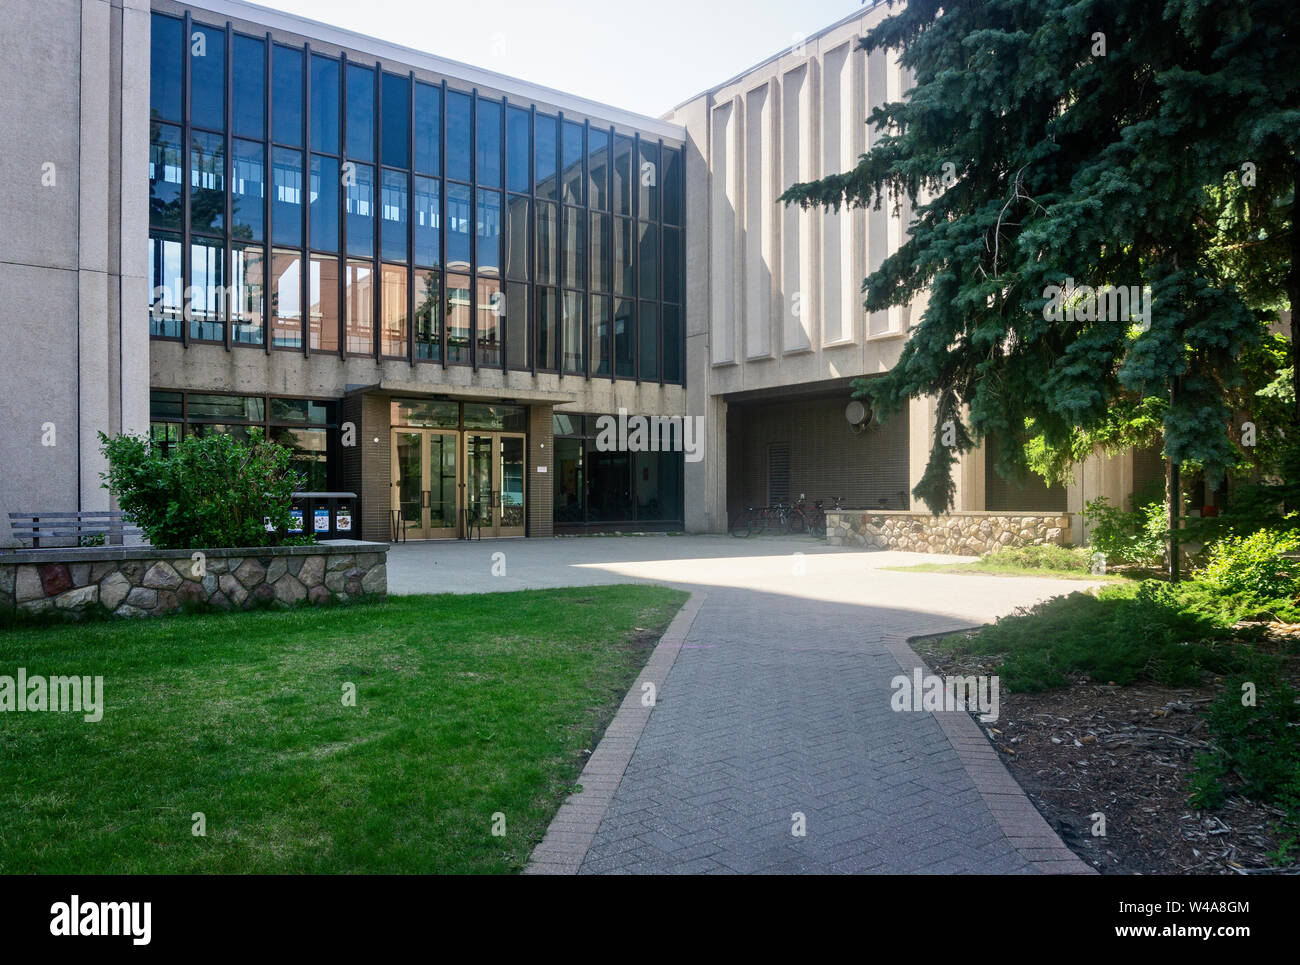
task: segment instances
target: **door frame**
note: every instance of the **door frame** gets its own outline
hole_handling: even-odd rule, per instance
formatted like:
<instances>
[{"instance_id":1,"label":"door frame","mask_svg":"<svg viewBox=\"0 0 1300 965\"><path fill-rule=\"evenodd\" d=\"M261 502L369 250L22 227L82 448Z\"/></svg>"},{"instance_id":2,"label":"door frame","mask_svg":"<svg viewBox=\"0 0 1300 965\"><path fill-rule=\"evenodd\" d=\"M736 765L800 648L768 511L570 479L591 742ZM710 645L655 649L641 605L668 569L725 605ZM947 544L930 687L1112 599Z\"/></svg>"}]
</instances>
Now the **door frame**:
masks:
<instances>
[{"instance_id":1,"label":"door frame","mask_svg":"<svg viewBox=\"0 0 1300 965\"><path fill-rule=\"evenodd\" d=\"M469 526L468 509L471 505L470 438L490 438L490 445L488 457L492 476L489 500L491 509L490 520L484 520L481 528L476 525L467 535L491 538L519 538L527 535L527 450L527 434L519 431L482 429L463 429L460 450L463 461L460 514L465 526ZM520 442L522 461L521 519L517 526L506 526L503 521L504 443L504 439L516 439Z\"/></svg>"},{"instance_id":2,"label":"door frame","mask_svg":"<svg viewBox=\"0 0 1300 965\"><path fill-rule=\"evenodd\" d=\"M460 483L463 474L459 430L408 426L391 426L390 431L390 473L393 477L390 486L390 512L401 512L399 464L397 453L399 435L418 435L420 439L420 522L416 531L405 530L405 538L418 540L455 538L460 536L462 487ZM456 459L453 486L455 505L450 526L432 526L433 463L430 440L436 435L454 437L453 450Z\"/></svg>"}]
</instances>

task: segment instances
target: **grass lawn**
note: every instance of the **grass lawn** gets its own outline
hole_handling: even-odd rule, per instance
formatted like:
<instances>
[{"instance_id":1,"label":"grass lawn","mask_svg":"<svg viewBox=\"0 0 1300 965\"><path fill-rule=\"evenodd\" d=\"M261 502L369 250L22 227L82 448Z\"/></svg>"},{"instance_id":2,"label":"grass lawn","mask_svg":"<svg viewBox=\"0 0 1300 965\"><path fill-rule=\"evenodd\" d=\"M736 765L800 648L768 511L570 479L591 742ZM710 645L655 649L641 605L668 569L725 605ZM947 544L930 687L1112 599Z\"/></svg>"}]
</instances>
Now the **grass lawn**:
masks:
<instances>
[{"instance_id":1,"label":"grass lawn","mask_svg":"<svg viewBox=\"0 0 1300 965\"><path fill-rule=\"evenodd\" d=\"M0 674L103 676L104 713L98 724L71 713L0 713L0 873L498 873L519 871L577 777L585 760L686 594L657 586L621 585L464 596L393 597L381 604L0 630ZM191 833L195 811L206 817L206 837ZM505 814L506 835L492 835L493 814ZM356 706L343 705L343 687L355 683Z\"/></svg>"}]
</instances>

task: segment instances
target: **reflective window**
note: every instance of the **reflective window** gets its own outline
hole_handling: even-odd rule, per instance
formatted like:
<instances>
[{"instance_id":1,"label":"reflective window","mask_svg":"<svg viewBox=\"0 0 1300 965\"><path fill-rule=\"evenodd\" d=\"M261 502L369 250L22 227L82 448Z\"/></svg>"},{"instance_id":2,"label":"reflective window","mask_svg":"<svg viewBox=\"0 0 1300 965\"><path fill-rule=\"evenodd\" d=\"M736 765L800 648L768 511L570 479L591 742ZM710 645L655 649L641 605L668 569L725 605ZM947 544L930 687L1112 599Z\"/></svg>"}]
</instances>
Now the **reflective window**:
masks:
<instances>
[{"instance_id":1,"label":"reflective window","mask_svg":"<svg viewBox=\"0 0 1300 965\"><path fill-rule=\"evenodd\" d=\"M310 95L311 106L310 121L312 150L332 154L339 154L340 72L339 60L314 53L311 58L311 72Z\"/></svg>"},{"instance_id":2,"label":"reflective window","mask_svg":"<svg viewBox=\"0 0 1300 965\"><path fill-rule=\"evenodd\" d=\"M387 261L402 262L407 261L408 200L407 173L385 170L382 173L381 214L381 257Z\"/></svg>"},{"instance_id":3,"label":"reflective window","mask_svg":"<svg viewBox=\"0 0 1300 965\"><path fill-rule=\"evenodd\" d=\"M302 343L301 326L301 288L303 279L301 273L301 254L297 251L274 249L272 257L272 268L270 284L272 346L278 348L301 348Z\"/></svg>"},{"instance_id":4,"label":"reflective window","mask_svg":"<svg viewBox=\"0 0 1300 965\"><path fill-rule=\"evenodd\" d=\"M410 77L384 73L383 77L382 96L382 164L404 168L409 166L410 150L409 142L410 130Z\"/></svg>"},{"instance_id":5,"label":"reflective window","mask_svg":"<svg viewBox=\"0 0 1300 965\"><path fill-rule=\"evenodd\" d=\"M447 126L446 149L446 178L469 182L471 174L471 102L470 95L457 91L448 90L446 96Z\"/></svg>"},{"instance_id":6,"label":"reflective window","mask_svg":"<svg viewBox=\"0 0 1300 965\"><path fill-rule=\"evenodd\" d=\"M224 421L259 422L265 421L265 403L263 398L232 395L189 393L187 401L188 417L192 419L220 419Z\"/></svg>"},{"instance_id":7,"label":"reflective window","mask_svg":"<svg viewBox=\"0 0 1300 965\"><path fill-rule=\"evenodd\" d=\"M440 274L437 270L416 271L415 278L415 357L419 359L441 360L441 324L442 318L441 301Z\"/></svg>"},{"instance_id":8,"label":"reflective window","mask_svg":"<svg viewBox=\"0 0 1300 965\"><path fill-rule=\"evenodd\" d=\"M501 156L502 144L502 106L500 102L480 98L477 103L477 125L475 134L476 152L476 167L475 172L476 182L480 185L499 188L502 183Z\"/></svg>"},{"instance_id":9,"label":"reflective window","mask_svg":"<svg viewBox=\"0 0 1300 965\"><path fill-rule=\"evenodd\" d=\"M531 145L529 133L530 121L530 112L526 109L510 106L507 110L507 173L508 187L510 191L526 193L531 190L532 177L531 170Z\"/></svg>"},{"instance_id":10,"label":"reflective window","mask_svg":"<svg viewBox=\"0 0 1300 965\"><path fill-rule=\"evenodd\" d=\"M231 299L230 319L232 327L232 340L236 343L256 345L263 345L264 279L264 250L259 246L243 246L236 244L232 251Z\"/></svg>"},{"instance_id":11,"label":"reflective window","mask_svg":"<svg viewBox=\"0 0 1300 965\"><path fill-rule=\"evenodd\" d=\"M558 282L558 256L559 252L558 239L558 204L538 201L537 205L536 218L536 247L537 281L544 284L554 284Z\"/></svg>"},{"instance_id":12,"label":"reflective window","mask_svg":"<svg viewBox=\"0 0 1300 965\"><path fill-rule=\"evenodd\" d=\"M441 106L441 88L417 81L414 94L415 128L415 170L427 174L440 175L440 151L442 131Z\"/></svg>"},{"instance_id":13,"label":"reflective window","mask_svg":"<svg viewBox=\"0 0 1300 965\"><path fill-rule=\"evenodd\" d=\"M558 366L558 337L561 313L558 290L538 287L536 299L536 338L534 349L537 369L555 371Z\"/></svg>"},{"instance_id":14,"label":"reflective window","mask_svg":"<svg viewBox=\"0 0 1300 965\"><path fill-rule=\"evenodd\" d=\"M272 68L272 116L273 140L283 144L298 147L302 145L303 95L303 51L276 44L274 48Z\"/></svg>"},{"instance_id":15,"label":"reflective window","mask_svg":"<svg viewBox=\"0 0 1300 965\"><path fill-rule=\"evenodd\" d=\"M591 370L593 375L606 376L610 375L610 365L609 344L611 301L608 296L595 295L590 297L590 342Z\"/></svg>"},{"instance_id":16,"label":"reflective window","mask_svg":"<svg viewBox=\"0 0 1300 965\"><path fill-rule=\"evenodd\" d=\"M446 350L448 363L457 364L468 364L470 360L470 347L472 326L470 276L466 274L448 273L446 284Z\"/></svg>"},{"instance_id":17,"label":"reflective window","mask_svg":"<svg viewBox=\"0 0 1300 965\"><path fill-rule=\"evenodd\" d=\"M347 109L346 128L346 153L349 158L370 161L374 160L375 100L375 82L373 69L349 63L347 69L346 105Z\"/></svg>"},{"instance_id":18,"label":"reflective window","mask_svg":"<svg viewBox=\"0 0 1300 965\"><path fill-rule=\"evenodd\" d=\"M405 357L407 353L407 289L408 279L406 266L384 264L382 268L381 283L381 327L382 355L390 357Z\"/></svg>"},{"instance_id":19,"label":"reflective window","mask_svg":"<svg viewBox=\"0 0 1300 965\"><path fill-rule=\"evenodd\" d=\"M311 155L310 195L310 247L315 250L329 252L339 252L339 166L337 158L319 155Z\"/></svg>"},{"instance_id":20,"label":"reflective window","mask_svg":"<svg viewBox=\"0 0 1300 965\"><path fill-rule=\"evenodd\" d=\"M412 215L414 222L414 260L416 265L435 268L441 266L440 239L440 182L435 179L416 176L415 181L414 205Z\"/></svg>"},{"instance_id":21,"label":"reflective window","mask_svg":"<svg viewBox=\"0 0 1300 965\"><path fill-rule=\"evenodd\" d=\"M195 239L191 245L190 312L190 340L224 342L225 293L224 272L224 246L217 242L204 239Z\"/></svg>"},{"instance_id":22,"label":"reflective window","mask_svg":"<svg viewBox=\"0 0 1300 965\"><path fill-rule=\"evenodd\" d=\"M640 297L658 298L659 272L658 227L652 224L638 223L639 293Z\"/></svg>"},{"instance_id":23,"label":"reflective window","mask_svg":"<svg viewBox=\"0 0 1300 965\"><path fill-rule=\"evenodd\" d=\"M375 187L375 174L373 166L347 161L344 180L346 238L348 254L361 257L374 257Z\"/></svg>"},{"instance_id":24,"label":"reflective window","mask_svg":"<svg viewBox=\"0 0 1300 965\"><path fill-rule=\"evenodd\" d=\"M479 190L476 220L477 241L476 242L477 270L481 273L499 277L501 268L501 197L499 191Z\"/></svg>"},{"instance_id":25,"label":"reflective window","mask_svg":"<svg viewBox=\"0 0 1300 965\"><path fill-rule=\"evenodd\" d=\"M282 148L274 148L272 160L273 191L272 198L272 242L278 245L302 246L302 195L303 177L301 152Z\"/></svg>"},{"instance_id":26,"label":"reflective window","mask_svg":"<svg viewBox=\"0 0 1300 965\"><path fill-rule=\"evenodd\" d=\"M586 245L588 234L587 215L582 209L564 205L565 233L565 241L562 261L563 269L562 285L572 288L582 288L585 283L586 255Z\"/></svg>"},{"instance_id":27,"label":"reflective window","mask_svg":"<svg viewBox=\"0 0 1300 965\"><path fill-rule=\"evenodd\" d=\"M591 288L596 291L607 292L611 290L613 273L612 262L611 219L609 215L594 213L591 216Z\"/></svg>"},{"instance_id":28,"label":"reflective window","mask_svg":"<svg viewBox=\"0 0 1300 965\"><path fill-rule=\"evenodd\" d=\"M588 132L588 184L590 208L601 210L609 210L609 174L610 170L609 145L609 132L603 129L591 128Z\"/></svg>"},{"instance_id":29,"label":"reflective window","mask_svg":"<svg viewBox=\"0 0 1300 965\"><path fill-rule=\"evenodd\" d=\"M584 150L583 145L584 125L566 120L563 125L562 144L562 186L564 202L579 205L584 203L585 178L584 173Z\"/></svg>"},{"instance_id":30,"label":"reflective window","mask_svg":"<svg viewBox=\"0 0 1300 965\"><path fill-rule=\"evenodd\" d=\"M373 352L373 269L370 262L350 261L346 263L344 295L345 301L345 319L346 353L369 355Z\"/></svg>"},{"instance_id":31,"label":"reflective window","mask_svg":"<svg viewBox=\"0 0 1300 965\"><path fill-rule=\"evenodd\" d=\"M150 105L151 117L177 121L182 121L182 70L184 46L183 41L184 24L182 20L154 13L151 18L150 87L151 93Z\"/></svg>"},{"instance_id":32,"label":"reflective window","mask_svg":"<svg viewBox=\"0 0 1300 965\"><path fill-rule=\"evenodd\" d=\"M191 124L217 131L225 130L225 30L192 23L189 47L191 71Z\"/></svg>"},{"instance_id":33,"label":"reflective window","mask_svg":"<svg viewBox=\"0 0 1300 965\"><path fill-rule=\"evenodd\" d=\"M636 294L636 279L633 269L633 224L629 219L613 218L613 240L612 263L614 274L614 293L629 296Z\"/></svg>"},{"instance_id":34,"label":"reflective window","mask_svg":"<svg viewBox=\"0 0 1300 965\"><path fill-rule=\"evenodd\" d=\"M231 201L231 235L233 239L262 241L264 230L264 188L265 176L264 147L262 143L233 138Z\"/></svg>"},{"instance_id":35,"label":"reflective window","mask_svg":"<svg viewBox=\"0 0 1300 965\"><path fill-rule=\"evenodd\" d=\"M639 188L638 217L645 219L659 219L659 185L661 177L659 150L658 144L642 140L640 144L640 158L637 176Z\"/></svg>"},{"instance_id":36,"label":"reflective window","mask_svg":"<svg viewBox=\"0 0 1300 965\"><path fill-rule=\"evenodd\" d=\"M448 267L458 270L469 270L471 255L471 188L462 185L452 184L447 187L447 210L446 255ZM450 294L450 280L447 287Z\"/></svg>"},{"instance_id":37,"label":"reflective window","mask_svg":"<svg viewBox=\"0 0 1300 965\"><path fill-rule=\"evenodd\" d=\"M634 313L634 303L628 299L618 299L615 303L615 309L613 329L613 351L616 377L631 378L635 376L634 359L635 332Z\"/></svg>"},{"instance_id":38,"label":"reflective window","mask_svg":"<svg viewBox=\"0 0 1300 965\"><path fill-rule=\"evenodd\" d=\"M581 374L586 370L583 350L583 318L582 305L585 297L576 292L564 292L562 299L563 327L564 372Z\"/></svg>"},{"instance_id":39,"label":"reflective window","mask_svg":"<svg viewBox=\"0 0 1300 965\"><path fill-rule=\"evenodd\" d=\"M206 233L220 233L224 230L225 190L225 140L222 135L192 130L190 158L191 214L191 230Z\"/></svg>"},{"instance_id":40,"label":"reflective window","mask_svg":"<svg viewBox=\"0 0 1300 965\"><path fill-rule=\"evenodd\" d=\"M313 351L338 352L340 322L338 309L339 289L339 263L337 257L313 255L310 262L310 272L308 282L308 303L309 307L308 324L309 346ZM273 401L273 414L276 409Z\"/></svg>"},{"instance_id":41,"label":"reflective window","mask_svg":"<svg viewBox=\"0 0 1300 965\"><path fill-rule=\"evenodd\" d=\"M639 339L639 355L640 379L647 381L657 381L659 377L659 361L658 354L659 330L657 305L653 302L641 301L639 307L638 327Z\"/></svg>"},{"instance_id":42,"label":"reflective window","mask_svg":"<svg viewBox=\"0 0 1300 965\"><path fill-rule=\"evenodd\" d=\"M235 35L233 42L233 70L232 133L258 139L265 138L265 43L262 39Z\"/></svg>"},{"instance_id":43,"label":"reflective window","mask_svg":"<svg viewBox=\"0 0 1300 965\"><path fill-rule=\"evenodd\" d=\"M557 183L558 143L558 121L555 117L539 114L535 116L534 164L535 194L540 199L555 200L559 199L559 187Z\"/></svg>"},{"instance_id":44,"label":"reflective window","mask_svg":"<svg viewBox=\"0 0 1300 965\"><path fill-rule=\"evenodd\" d=\"M151 126L151 138L149 164L150 192L150 223L156 226L180 229L183 224L182 196L184 169L181 146L182 128L154 122Z\"/></svg>"},{"instance_id":45,"label":"reflective window","mask_svg":"<svg viewBox=\"0 0 1300 965\"><path fill-rule=\"evenodd\" d=\"M614 149L612 198L615 214L632 215L633 167L633 138L616 134Z\"/></svg>"},{"instance_id":46,"label":"reflective window","mask_svg":"<svg viewBox=\"0 0 1300 965\"><path fill-rule=\"evenodd\" d=\"M511 195L509 201L508 222L508 243L506 273L508 278L527 282L530 278L529 265L530 215L531 203L527 197Z\"/></svg>"},{"instance_id":47,"label":"reflective window","mask_svg":"<svg viewBox=\"0 0 1300 965\"><path fill-rule=\"evenodd\" d=\"M663 171L662 188L663 222L678 226L683 225L683 191L684 161L680 150L665 147L663 154Z\"/></svg>"},{"instance_id":48,"label":"reflective window","mask_svg":"<svg viewBox=\"0 0 1300 965\"><path fill-rule=\"evenodd\" d=\"M501 363L501 350L504 338L503 321L506 312L505 297L499 279L479 277L476 281L477 292L476 364L481 367L499 367Z\"/></svg>"},{"instance_id":49,"label":"reflective window","mask_svg":"<svg viewBox=\"0 0 1300 965\"><path fill-rule=\"evenodd\" d=\"M181 242L179 236L154 232L149 239L150 323L150 335L156 337L177 338L181 336L182 297L184 289Z\"/></svg>"},{"instance_id":50,"label":"reflective window","mask_svg":"<svg viewBox=\"0 0 1300 965\"><path fill-rule=\"evenodd\" d=\"M662 312L663 377L665 382L681 383L681 309L676 305L663 305Z\"/></svg>"}]
</instances>

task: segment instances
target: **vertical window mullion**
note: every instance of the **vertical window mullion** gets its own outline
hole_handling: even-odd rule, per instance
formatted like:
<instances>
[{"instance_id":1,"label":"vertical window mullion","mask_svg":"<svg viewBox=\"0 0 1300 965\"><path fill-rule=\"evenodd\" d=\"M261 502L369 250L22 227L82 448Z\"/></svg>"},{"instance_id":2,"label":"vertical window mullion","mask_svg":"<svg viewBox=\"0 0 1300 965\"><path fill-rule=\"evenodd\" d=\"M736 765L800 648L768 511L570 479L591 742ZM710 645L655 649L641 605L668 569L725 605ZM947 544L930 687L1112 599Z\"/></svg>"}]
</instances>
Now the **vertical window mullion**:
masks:
<instances>
[{"instance_id":1,"label":"vertical window mullion","mask_svg":"<svg viewBox=\"0 0 1300 965\"><path fill-rule=\"evenodd\" d=\"M558 293L559 311L552 327L555 333L555 360L557 376L562 381L565 374L565 353L567 326L565 307L565 245L567 233L565 224L567 220L564 193L563 151L565 118L563 111L557 111L556 122L556 156L555 160L556 182L556 201L557 221L555 225L556 248L555 257L556 289Z\"/></svg>"},{"instance_id":2,"label":"vertical window mullion","mask_svg":"<svg viewBox=\"0 0 1300 965\"><path fill-rule=\"evenodd\" d=\"M417 79L413 69L408 73L408 168L406 175L408 186L407 231L407 316L406 323L408 364L415 366L415 339L416 335L414 311L416 275L415 264L415 208L416 198L414 178L415 160L415 101Z\"/></svg>"},{"instance_id":3,"label":"vertical window mullion","mask_svg":"<svg viewBox=\"0 0 1300 965\"><path fill-rule=\"evenodd\" d=\"M182 176L182 200L183 206L181 268L182 279L181 304L181 336L183 345L188 346L191 310L189 295L191 284L191 138L191 123L190 94L192 66L192 36L193 30L191 14L187 9L184 16L182 87L182 139L181 152Z\"/></svg>"},{"instance_id":4,"label":"vertical window mullion","mask_svg":"<svg viewBox=\"0 0 1300 965\"><path fill-rule=\"evenodd\" d=\"M659 361L657 371L659 384L664 385L664 354L663 350L664 332L664 315L663 300L665 267L663 258L664 232L663 222L664 202L663 190L664 148L663 140L659 139L657 153L658 160L655 172L655 189L658 194L658 218L656 222L656 233L657 249L656 258L657 274L656 293L658 324L658 334L656 348L659 354Z\"/></svg>"},{"instance_id":5,"label":"vertical window mullion","mask_svg":"<svg viewBox=\"0 0 1300 965\"><path fill-rule=\"evenodd\" d=\"M448 146L447 142L448 118L447 84L445 78L441 84L439 120L439 179L441 185L439 195L440 222L438 231L439 239L440 282L437 302L432 309L438 320L441 363L445 372L448 363L447 313L444 308L448 294L448 221L447 217L449 188L446 175Z\"/></svg>"},{"instance_id":6,"label":"vertical window mullion","mask_svg":"<svg viewBox=\"0 0 1300 965\"><path fill-rule=\"evenodd\" d=\"M469 150L470 158L470 205L469 230L470 253L469 292L469 358L471 371L477 371L477 347L478 325L477 309L478 263L478 173L477 169L478 91L476 87L471 90L470 99Z\"/></svg>"},{"instance_id":7,"label":"vertical window mullion","mask_svg":"<svg viewBox=\"0 0 1300 965\"><path fill-rule=\"evenodd\" d=\"M232 25L228 20L226 24L225 45L225 114L224 118L225 142L224 174L225 202L224 212L223 281L226 291L233 291L232 277L233 259L232 209L233 181L233 58L234 37ZM232 343L233 315L229 299L223 295L220 300L225 317L224 326L224 344L227 351L231 351Z\"/></svg>"},{"instance_id":8,"label":"vertical window mullion","mask_svg":"<svg viewBox=\"0 0 1300 965\"><path fill-rule=\"evenodd\" d=\"M504 311L498 318L503 322L497 327L500 346L500 367L504 374L508 369L509 334L510 319L508 295L507 267L510 239L509 228L509 211L510 193L507 146L509 135L510 104L507 97L503 97L501 104L501 117L499 153L502 182L500 224L498 248L500 297Z\"/></svg>"},{"instance_id":9,"label":"vertical window mullion","mask_svg":"<svg viewBox=\"0 0 1300 965\"><path fill-rule=\"evenodd\" d=\"M382 152L382 103L381 99L382 77L382 64L377 61L374 65L374 79L372 101L373 112L371 134L374 145L374 197L372 201L372 242L373 246L372 271L372 340L373 356L378 363L382 360L383 341L381 236L383 179Z\"/></svg>"},{"instance_id":10,"label":"vertical window mullion","mask_svg":"<svg viewBox=\"0 0 1300 965\"><path fill-rule=\"evenodd\" d=\"M310 206L311 152L311 78L312 51L309 42L303 50L303 97L302 116L303 160L301 189L302 257L302 266L300 282L300 335L302 342L302 352L305 357L310 355L310 295L311 273Z\"/></svg>"},{"instance_id":11,"label":"vertical window mullion","mask_svg":"<svg viewBox=\"0 0 1300 965\"><path fill-rule=\"evenodd\" d=\"M346 187L344 183L344 167L347 155L346 128L347 73L348 67L346 51L340 53L338 122L339 138L339 179L337 209L338 213L339 235L338 324L339 328L338 353L341 360L347 357L347 341L348 309L347 292L349 257L347 238L347 209Z\"/></svg>"},{"instance_id":12,"label":"vertical window mullion","mask_svg":"<svg viewBox=\"0 0 1300 965\"><path fill-rule=\"evenodd\" d=\"M536 191L537 173L535 169L536 107L534 103L529 110L529 196L528 255L528 290L525 300L529 307L529 329L525 338L529 357L528 366L531 374L535 376L537 371L537 350L536 343L538 328L540 300L537 294L541 284L537 273L537 260L536 227L538 215Z\"/></svg>"}]
</instances>

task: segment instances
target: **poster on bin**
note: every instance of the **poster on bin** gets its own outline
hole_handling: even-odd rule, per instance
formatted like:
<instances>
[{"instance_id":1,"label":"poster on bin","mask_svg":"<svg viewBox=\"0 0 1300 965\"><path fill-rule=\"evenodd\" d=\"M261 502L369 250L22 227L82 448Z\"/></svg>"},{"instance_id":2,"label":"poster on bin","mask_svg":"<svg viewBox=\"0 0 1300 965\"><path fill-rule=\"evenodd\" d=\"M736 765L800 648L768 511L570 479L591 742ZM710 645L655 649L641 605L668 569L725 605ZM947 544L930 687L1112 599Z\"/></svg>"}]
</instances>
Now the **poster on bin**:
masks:
<instances>
[{"instance_id":1,"label":"poster on bin","mask_svg":"<svg viewBox=\"0 0 1300 965\"><path fill-rule=\"evenodd\" d=\"M303 522L304 524L303 511L299 508L291 508L290 515L290 520L288 532L291 534L301 534L303 531Z\"/></svg>"},{"instance_id":2,"label":"poster on bin","mask_svg":"<svg viewBox=\"0 0 1300 965\"><path fill-rule=\"evenodd\" d=\"M317 533L328 533L330 526L330 512L328 508L318 508L314 510L314 531Z\"/></svg>"},{"instance_id":3,"label":"poster on bin","mask_svg":"<svg viewBox=\"0 0 1300 965\"><path fill-rule=\"evenodd\" d=\"M351 517L350 510L344 509L339 509L336 513L335 522L336 520L336 532L350 532L351 528Z\"/></svg>"}]
</instances>

